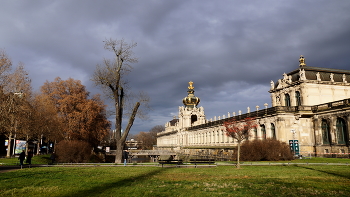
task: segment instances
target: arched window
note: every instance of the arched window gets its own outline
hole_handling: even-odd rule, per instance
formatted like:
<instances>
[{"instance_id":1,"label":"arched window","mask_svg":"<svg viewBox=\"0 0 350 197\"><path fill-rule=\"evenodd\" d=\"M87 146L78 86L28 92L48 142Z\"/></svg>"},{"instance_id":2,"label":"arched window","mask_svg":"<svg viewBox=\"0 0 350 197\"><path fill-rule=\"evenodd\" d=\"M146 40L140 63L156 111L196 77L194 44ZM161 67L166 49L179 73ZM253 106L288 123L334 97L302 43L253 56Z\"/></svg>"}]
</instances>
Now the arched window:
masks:
<instances>
[{"instance_id":1,"label":"arched window","mask_svg":"<svg viewBox=\"0 0 350 197\"><path fill-rule=\"evenodd\" d=\"M295 93L296 100L296 104L297 106L301 106L301 102L300 93L301 92L297 91Z\"/></svg>"},{"instance_id":2,"label":"arched window","mask_svg":"<svg viewBox=\"0 0 350 197\"><path fill-rule=\"evenodd\" d=\"M338 144L346 144L347 138L347 134L346 125L344 119L340 118L337 118L336 125L336 130L338 142Z\"/></svg>"},{"instance_id":3,"label":"arched window","mask_svg":"<svg viewBox=\"0 0 350 197\"><path fill-rule=\"evenodd\" d=\"M197 120L197 116L196 115L192 115L191 118L191 126L193 126L193 125Z\"/></svg>"},{"instance_id":4,"label":"arched window","mask_svg":"<svg viewBox=\"0 0 350 197\"><path fill-rule=\"evenodd\" d=\"M261 129L262 137L262 139L266 139L266 132L265 125L260 125Z\"/></svg>"},{"instance_id":5,"label":"arched window","mask_svg":"<svg viewBox=\"0 0 350 197\"><path fill-rule=\"evenodd\" d=\"M257 128L255 126L253 129L254 139L257 140L258 138Z\"/></svg>"},{"instance_id":6,"label":"arched window","mask_svg":"<svg viewBox=\"0 0 350 197\"><path fill-rule=\"evenodd\" d=\"M321 126L322 132L323 144L327 144L326 145L330 144L331 140L330 135L331 137L330 133L329 126L326 120L322 120Z\"/></svg>"},{"instance_id":7,"label":"arched window","mask_svg":"<svg viewBox=\"0 0 350 197\"><path fill-rule=\"evenodd\" d=\"M285 94L285 106L289 106L287 107L291 106L290 99L290 98L289 94Z\"/></svg>"},{"instance_id":8,"label":"arched window","mask_svg":"<svg viewBox=\"0 0 350 197\"><path fill-rule=\"evenodd\" d=\"M277 139L276 138L275 126L272 122L271 124L271 135L273 139Z\"/></svg>"}]
</instances>

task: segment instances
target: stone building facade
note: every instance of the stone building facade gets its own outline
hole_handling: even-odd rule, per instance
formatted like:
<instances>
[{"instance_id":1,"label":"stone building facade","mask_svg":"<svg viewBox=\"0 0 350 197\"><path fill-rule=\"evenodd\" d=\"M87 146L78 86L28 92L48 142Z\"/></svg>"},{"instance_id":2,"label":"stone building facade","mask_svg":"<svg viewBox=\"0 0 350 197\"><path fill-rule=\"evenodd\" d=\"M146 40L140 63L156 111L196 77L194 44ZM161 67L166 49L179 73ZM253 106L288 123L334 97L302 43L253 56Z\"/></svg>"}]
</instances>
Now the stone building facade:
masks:
<instances>
[{"instance_id":1,"label":"stone building facade","mask_svg":"<svg viewBox=\"0 0 350 197\"><path fill-rule=\"evenodd\" d=\"M247 117L253 117L258 125L257 129L253 131L250 139L260 139L273 138L288 143L292 140L298 140L300 154L304 155L323 156L334 156L349 157L349 152L350 138L349 134L350 114L350 70L345 70L314 67L306 66L305 59L302 55L299 60L299 68L288 73L284 73L282 78L275 82L271 81L271 87L269 91L271 98L272 107L268 108L267 102L262 109L256 105L256 111L249 112L242 114L241 112L224 115L210 120L205 119L204 107L196 107L201 100L194 95L194 91L193 82L189 82L188 92L188 96L183 99L184 106L179 106L179 115L165 125L165 131L159 133L157 139L157 149L172 150L184 152L199 151L205 149L210 149L217 152L218 150L231 149L237 145L231 137L226 136L223 122L230 118L243 119Z\"/></svg>"}]
</instances>

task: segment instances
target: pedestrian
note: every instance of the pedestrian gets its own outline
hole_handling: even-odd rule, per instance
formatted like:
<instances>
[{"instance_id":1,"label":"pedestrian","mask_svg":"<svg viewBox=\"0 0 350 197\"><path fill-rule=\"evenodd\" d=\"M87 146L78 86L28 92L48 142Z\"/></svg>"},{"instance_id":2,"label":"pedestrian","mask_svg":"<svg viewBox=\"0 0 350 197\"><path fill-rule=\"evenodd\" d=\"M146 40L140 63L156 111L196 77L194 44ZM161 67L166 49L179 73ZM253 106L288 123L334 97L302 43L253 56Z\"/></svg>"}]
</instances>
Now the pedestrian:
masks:
<instances>
[{"instance_id":1,"label":"pedestrian","mask_svg":"<svg viewBox=\"0 0 350 197\"><path fill-rule=\"evenodd\" d=\"M23 163L24 159L25 161L25 152L23 149L22 152L20 154L18 159L20 160L20 164L22 167Z\"/></svg>"},{"instance_id":2,"label":"pedestrian","mask_svg":"<svg viewBox=\"0 0 350 197\"><path fill-rule=\"evenodd\" d=\"M128 150L124 150L126 151L123 151L124 165L125 167L127 163L127 161L129 154Z\"/></svg>"},{"instance_id":3,"label":"pedestrian","mask_svg":"<svg viewBox=\"0 0 350 197\"><path fill-rule=\"evenodd\" d=\"M33 153L30 148L28 151L26 163L29 163L27 164L31 165L31 160L33 156Z\"/></svg>"},{"instance_id":4,"label":"pedestrian","mask_svg":"<svg viewBox=\"0 0 350 197\"><path fill-rule=\"evenodd\" d=\"M53 165L55 161L55 153L52 153L50 157L51 161L52 166Z\"/></svg>"}]
</instances>

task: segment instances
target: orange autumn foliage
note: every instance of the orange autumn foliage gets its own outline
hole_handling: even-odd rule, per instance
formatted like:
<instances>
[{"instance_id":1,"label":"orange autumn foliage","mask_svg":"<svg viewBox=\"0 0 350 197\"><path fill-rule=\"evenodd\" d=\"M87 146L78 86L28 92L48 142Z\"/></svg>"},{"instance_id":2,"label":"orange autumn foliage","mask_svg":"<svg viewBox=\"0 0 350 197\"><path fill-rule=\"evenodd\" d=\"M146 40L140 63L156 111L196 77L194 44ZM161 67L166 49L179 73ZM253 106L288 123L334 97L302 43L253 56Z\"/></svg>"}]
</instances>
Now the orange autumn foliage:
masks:
<instances>
[{"instance_id":1,"label":"orange autumn foliage","mask_svg":"<svg viewBox=\"0 0 350 197\"><path fill-rule=\"evenodd\" d=\"M79 80L75 80L71 78L67 80L62 80L58 77L52 82L46 82L41 88L42 93L48 95L49 99L52 100L56 108L56 111L60 120L64 126L59 133L64 140L80 140L88 142L91 146L97 146L98 144L108 132L110 127L110 123L107 119L106 115L105 106L99 95L94 95L91 100L88 98L89 94Z\"/></svg>"}]
</instances>

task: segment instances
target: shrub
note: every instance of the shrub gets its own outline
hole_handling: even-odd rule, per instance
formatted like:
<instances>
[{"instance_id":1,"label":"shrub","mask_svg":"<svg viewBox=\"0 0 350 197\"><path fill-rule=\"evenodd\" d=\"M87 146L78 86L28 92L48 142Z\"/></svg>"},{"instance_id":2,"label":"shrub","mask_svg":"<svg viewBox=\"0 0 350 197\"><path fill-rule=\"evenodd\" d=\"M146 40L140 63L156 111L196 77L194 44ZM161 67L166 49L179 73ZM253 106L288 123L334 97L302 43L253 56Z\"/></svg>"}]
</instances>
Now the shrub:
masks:
<instances>
[{"instance_id":1,"label":"shrub","mask_svg":"<svg viewBox=\"0 0 350 197\"><path fill-rule=\"evenodd\" d=\"M90 158L92 150L91 146L86 142L80 141L75 141L63 140L57 144L55 151L57 156L57 161L59 162L72 163L81 163L88 162Z\"/></svg>"},{"instance_id":2,"label":"shrub","mask_svg":"<svg viewBox=\"0 0 350 197\"><path fill-rule=\"evenodd\" d=\"M267 140L262 140L246 141L242 144L241 151L241 156L243 161L270 161L287 160L291 160L293 159L293 155L289 149L289 145L283 142L273 139L265 139Z\"/></svg>"}]
</instances>

